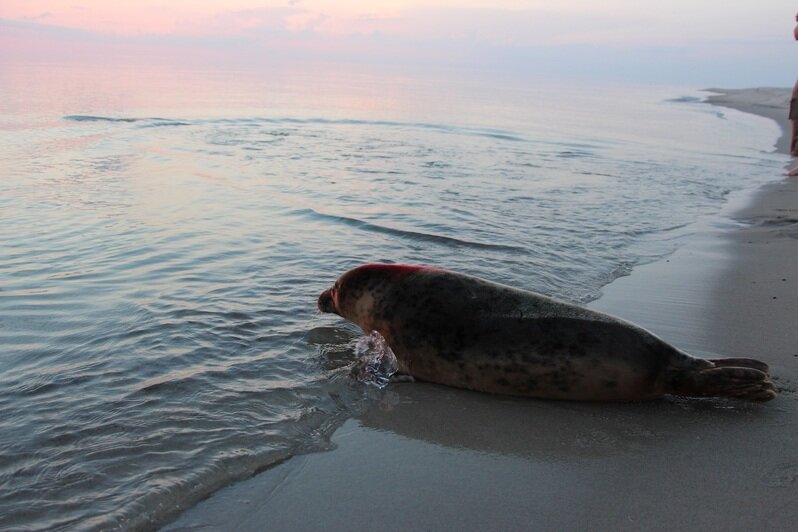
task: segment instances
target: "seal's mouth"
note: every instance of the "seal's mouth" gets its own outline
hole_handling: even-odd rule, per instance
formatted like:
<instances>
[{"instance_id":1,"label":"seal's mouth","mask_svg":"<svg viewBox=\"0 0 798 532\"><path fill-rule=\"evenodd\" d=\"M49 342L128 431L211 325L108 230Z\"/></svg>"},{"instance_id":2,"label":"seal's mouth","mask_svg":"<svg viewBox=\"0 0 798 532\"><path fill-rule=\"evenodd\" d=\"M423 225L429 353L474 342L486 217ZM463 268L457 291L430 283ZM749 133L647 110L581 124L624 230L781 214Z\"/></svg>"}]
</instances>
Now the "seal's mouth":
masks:
<instances>
[{"instance_id":1,"label":"seal's mouth","mask_svg":"<svg viewBox=\"0 0 798 532\"><path fill-rule=\"evenodd\" d=\"M332 288L328 288L322 292L318 299L318 307L321 312L330 313L334 313L338 314L332 294Z\"/></svg>"}]
</instances>

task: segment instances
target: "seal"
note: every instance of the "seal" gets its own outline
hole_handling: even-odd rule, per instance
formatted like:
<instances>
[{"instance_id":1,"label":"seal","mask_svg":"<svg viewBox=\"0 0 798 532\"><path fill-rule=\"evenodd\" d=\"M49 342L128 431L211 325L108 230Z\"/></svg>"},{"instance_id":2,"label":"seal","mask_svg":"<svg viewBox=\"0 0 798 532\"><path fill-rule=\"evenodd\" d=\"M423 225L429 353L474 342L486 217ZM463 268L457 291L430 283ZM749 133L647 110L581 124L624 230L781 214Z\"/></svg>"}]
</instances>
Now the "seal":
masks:
<instances>
[{"instance_id":1,"label":"seal","mask_svg":"<svg viewBox=\"0 0 798 532\"><path fill-rule=\"evenodd\" d=\"M357 324L365 333L380 332L398 359L400 372L420 380L484 392L553 399L607 401L633 401L654 399L669 394L697 397L724 396L765 402L776 397L776 390L768 375L768 365L757 360L744 358L701 359L693 357L635 325L605 314L556 300L540 294L441 269L406 265L369 264L347 271L317 299L320 311L337 314Z\"/></svg>"}]
</instances>

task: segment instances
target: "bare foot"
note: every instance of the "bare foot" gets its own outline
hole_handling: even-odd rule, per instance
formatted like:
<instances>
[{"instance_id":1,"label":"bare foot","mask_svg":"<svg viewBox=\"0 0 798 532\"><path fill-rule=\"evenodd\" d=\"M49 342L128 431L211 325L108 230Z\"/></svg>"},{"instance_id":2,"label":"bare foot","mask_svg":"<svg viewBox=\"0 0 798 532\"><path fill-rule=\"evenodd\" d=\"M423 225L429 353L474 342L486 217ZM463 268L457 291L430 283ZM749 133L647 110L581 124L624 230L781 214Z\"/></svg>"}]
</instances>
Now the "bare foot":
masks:
<instances>
[{"instance_id":1,"label":"bare foot","mask_svg":"<svg viewBox=\"0 0 798 532\"><path fill-rule=\"evenodd\" d=\"M798 165L787 172L784 173L785 176L798 176Z\"/></svg>"}]
</instances>

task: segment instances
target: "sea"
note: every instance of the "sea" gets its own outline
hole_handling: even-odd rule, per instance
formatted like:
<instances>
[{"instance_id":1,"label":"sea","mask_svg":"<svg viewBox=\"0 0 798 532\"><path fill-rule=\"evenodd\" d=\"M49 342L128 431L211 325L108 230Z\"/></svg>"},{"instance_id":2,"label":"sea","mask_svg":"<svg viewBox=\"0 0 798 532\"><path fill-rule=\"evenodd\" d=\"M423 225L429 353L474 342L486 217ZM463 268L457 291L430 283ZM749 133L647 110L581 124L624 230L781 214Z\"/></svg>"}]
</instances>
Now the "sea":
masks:
<instances>
[{"instance_id":1,"label":"sea","mask_svg":"<svg viewBox=\"0 0 798 532\"><path fill-rule=\"evenodd\" d=\"M192 67L113 64L8 63L0 64L0 530L153 529L215 491L299 454L327 450L332 432L373 398L373 388L351 377L355 345L362 333L349 322L317 311L317 296L345 270L369 262L421 264L447 268L583 304L598 298L604 285L676 250L735 197L779 178L787 157L772 152L779 128L763 118L705 104L702 88L537 78L530 74L493 74L367 66Z\"/></svg>"}]
</instances>

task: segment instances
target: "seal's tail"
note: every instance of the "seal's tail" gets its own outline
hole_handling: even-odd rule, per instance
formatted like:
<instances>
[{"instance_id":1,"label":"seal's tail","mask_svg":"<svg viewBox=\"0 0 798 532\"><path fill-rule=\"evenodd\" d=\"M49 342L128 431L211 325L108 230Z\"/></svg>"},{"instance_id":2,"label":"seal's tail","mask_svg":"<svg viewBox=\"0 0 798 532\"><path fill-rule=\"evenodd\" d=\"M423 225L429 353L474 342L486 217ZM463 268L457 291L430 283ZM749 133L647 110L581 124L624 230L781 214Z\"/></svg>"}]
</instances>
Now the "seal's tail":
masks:
<instances>
[{"instance_id":1,"label":"seal's tail","mask_svg":"<svg viewBox=\"0 0 798 532\"><path fill-rule=\"evenodd\" d=\"M672 372L669 376L667 393L686 396L701 397L720 396L733 397L755 401L768 401L774 399L777 395L776 389L769 378L767 364L753 359L737 358L708 359L711 365L701 368L680 369Z\"/></svg>"}]
</instances>

